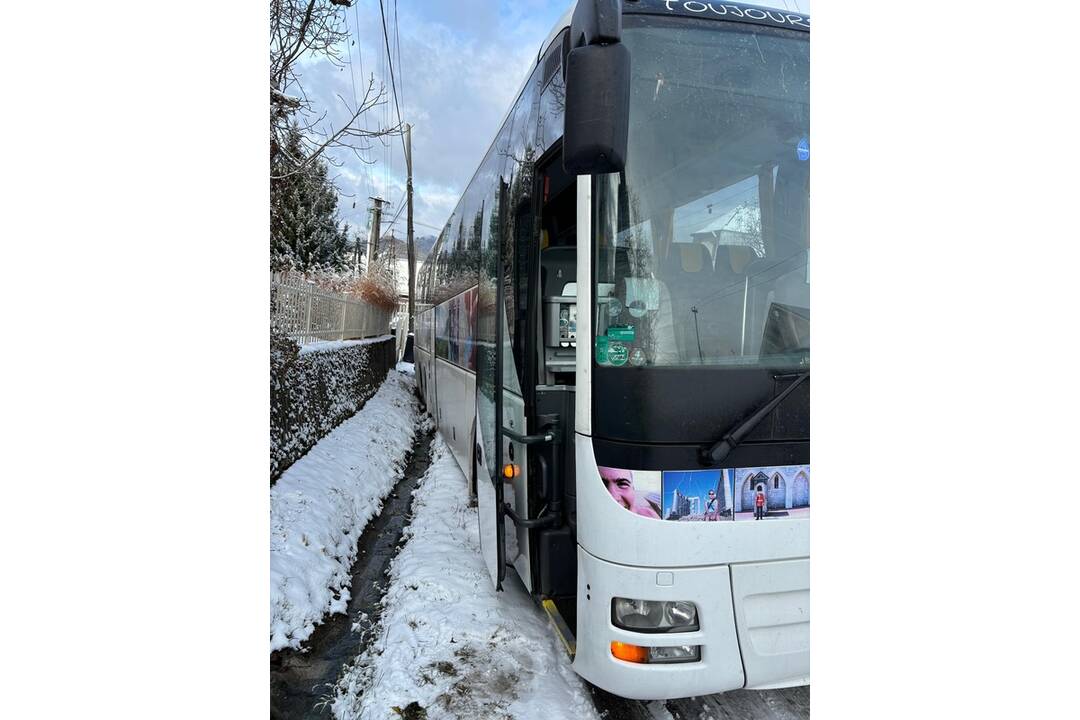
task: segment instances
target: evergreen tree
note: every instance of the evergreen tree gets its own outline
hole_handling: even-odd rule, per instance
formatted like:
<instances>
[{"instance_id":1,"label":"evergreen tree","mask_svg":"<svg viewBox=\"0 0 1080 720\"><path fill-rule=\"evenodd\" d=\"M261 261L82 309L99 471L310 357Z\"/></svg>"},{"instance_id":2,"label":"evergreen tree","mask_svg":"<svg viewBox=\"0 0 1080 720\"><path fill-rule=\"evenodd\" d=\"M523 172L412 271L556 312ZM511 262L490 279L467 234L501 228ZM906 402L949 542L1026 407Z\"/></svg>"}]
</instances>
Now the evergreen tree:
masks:
<instances>
[{"instance_id":1,"label":"evergreen tree","mask_svg":"<svg viewBox=\"0 0 1080 720\"><path fill-rule=\"evenodd\" d=\"M341 269L349 265L346 250L348 240L348 226L339 229L337 213L337 193L328 178L328 167L320 159L301 168L304 156L299 128L294 125L290 129L284 151L277 153L271 164L271 261L274 268L290 267L300 270L323 268Z\"/></svg>"}]
</instances>

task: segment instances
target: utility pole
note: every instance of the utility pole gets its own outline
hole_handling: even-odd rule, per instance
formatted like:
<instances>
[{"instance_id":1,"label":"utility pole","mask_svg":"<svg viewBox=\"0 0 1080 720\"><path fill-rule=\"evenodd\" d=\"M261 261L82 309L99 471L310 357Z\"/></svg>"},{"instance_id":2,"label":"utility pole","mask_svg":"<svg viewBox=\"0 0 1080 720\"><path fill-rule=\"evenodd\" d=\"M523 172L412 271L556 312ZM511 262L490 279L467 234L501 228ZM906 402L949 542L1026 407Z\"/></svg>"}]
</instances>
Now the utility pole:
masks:
<instances>
[{"instance_id":1,"label":"utility pole","mask_svg":"<svg viewBox=\"0 0 1080 720\"><path fill-rule=\"evenodd\" d=\"M359 240L359 232L357 232L354 238L354 257L353 270L354 276L360 276L361 272L361 258L365 250L360 247Z\"/></svg>"},{"instance_id":2,"label":"utility pole","mask_svg":"<svg viewBox=\"0 0 1080 720\"><path fill-rule=\"evenodd\" d=\"M414 329L415 301L415 258L413 216L413 193L412 170L411 141L411 124L406 124L405 131L406 144L407 188L407 251L408 273L408 332L412 333Z\"/></svg>"},{"instance_id":3,"label":"utility pole","mask_svg":"<svg viewBox=\"0 0 1080 720\"><path fill-rule=\"evenodd\" d=\"M381 230L381 219L382 205L385 201L383 199L375 197L369 197L373 202L374 206L372 210L373 214L373 218L370 237L368 245L367 262L367 267L371 268L371 264L376 258Z\"/></svg>"}]
</instances>

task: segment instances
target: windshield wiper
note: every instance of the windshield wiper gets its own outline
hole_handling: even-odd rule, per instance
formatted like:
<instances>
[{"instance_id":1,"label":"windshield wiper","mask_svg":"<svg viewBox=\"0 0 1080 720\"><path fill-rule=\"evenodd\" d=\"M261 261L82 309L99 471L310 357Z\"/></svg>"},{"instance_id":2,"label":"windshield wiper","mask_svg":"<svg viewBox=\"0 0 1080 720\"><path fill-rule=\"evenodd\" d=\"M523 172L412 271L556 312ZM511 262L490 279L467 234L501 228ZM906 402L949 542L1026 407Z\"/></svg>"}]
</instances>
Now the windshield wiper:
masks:
<instances>
[{"instance_id":1,"label":"windshield wiper","mask_svg":"<svg viewBox=\"0 0 1080 720\"><path fill-rule=\"evenodd\" d=\"M784 401L784 399L810 377L811 372L807 371L798 375L790 385L751 415L728 431L721 439L709 447L701 449L700 458L704 465L713 466L721 463L750 432L767 416ZM774 376L775 380L791 376Z\"/></svg>"}]
</instances>

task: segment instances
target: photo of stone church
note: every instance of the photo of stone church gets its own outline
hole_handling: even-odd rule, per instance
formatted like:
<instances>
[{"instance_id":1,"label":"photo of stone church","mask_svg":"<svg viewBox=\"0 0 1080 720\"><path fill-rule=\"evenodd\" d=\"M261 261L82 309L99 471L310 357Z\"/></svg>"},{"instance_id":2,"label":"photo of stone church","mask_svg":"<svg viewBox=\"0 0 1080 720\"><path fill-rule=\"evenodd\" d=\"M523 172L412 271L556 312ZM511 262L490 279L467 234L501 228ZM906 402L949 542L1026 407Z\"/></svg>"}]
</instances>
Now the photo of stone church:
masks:
<instances>
[{"instance_id":1,"label":"photo of stone church","mask_svg":"<svg viewBox=\"0 0 1080 720\"><path fill-rule=\"evenodd\" d=\"M750 468L739 468L734 470L735 480L734 500L736 520L753 520L755 516L756 496L761 492L764 496L763 519L808 517L810 504L809 483L810 465L797 465Z\"/></svg>"}]
</instances>

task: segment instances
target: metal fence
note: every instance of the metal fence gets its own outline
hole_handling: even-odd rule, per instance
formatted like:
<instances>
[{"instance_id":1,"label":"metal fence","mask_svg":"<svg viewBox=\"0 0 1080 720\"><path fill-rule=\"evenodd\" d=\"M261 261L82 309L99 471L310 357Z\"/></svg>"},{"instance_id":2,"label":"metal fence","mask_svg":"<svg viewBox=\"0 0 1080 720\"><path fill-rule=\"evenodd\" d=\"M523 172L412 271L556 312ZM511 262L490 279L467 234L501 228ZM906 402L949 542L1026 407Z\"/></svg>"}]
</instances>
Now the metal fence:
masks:
<instances>
[{"instance_id":1,"label":"metal fence","mask_svg":"<svg viewBox=\"0 0 1080 720\"><path fill-rule=\"evenodd\" d=\"M320 289L296 273L272 273L271 278L271 322L301 345L313 342L367 338L388 334L390 327L390 321L396 310L376 307L357 297Z\"/></svg>"}]
</instances>

